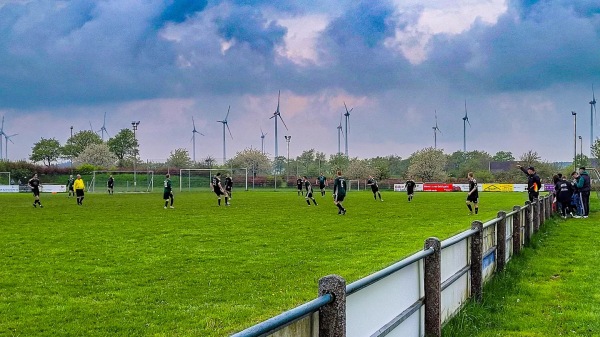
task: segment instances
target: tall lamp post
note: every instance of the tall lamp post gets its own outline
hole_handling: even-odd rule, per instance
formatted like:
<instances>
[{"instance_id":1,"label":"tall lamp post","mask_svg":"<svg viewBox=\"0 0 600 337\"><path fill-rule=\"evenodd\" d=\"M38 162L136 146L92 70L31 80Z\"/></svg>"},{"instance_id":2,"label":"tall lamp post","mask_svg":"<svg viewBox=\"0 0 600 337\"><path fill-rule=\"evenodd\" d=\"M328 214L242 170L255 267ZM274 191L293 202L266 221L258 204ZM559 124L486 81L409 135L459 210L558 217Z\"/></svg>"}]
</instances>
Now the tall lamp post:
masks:
<instances>
[{"instance_id":1,"label":"tall lamp post","mask_svg":"<svg viewBox=\"0 0 600 337\"><path fill-rule=\"evenodd\" d=\"M291 139L291 136L286 136L288 135L284 136L284 137L287 143L287 158L286 175L287 175L286 182L286 186L288 185L289 179L289 147Z\"/></svg>"},{"instance_id":2,"label":"tall lamp post","mask_svg":"<svg viewBox=\"0 0 600 337\"><path fill-rule=\"evenodd\" d=\"M70 166L71 174L73 174L73 154L71 154L70 162ZM70 129L70 136L71 138L69 139L72 139L73 135L73 126L71 126Z\"/></svg>"},{"instance_id":3,"label":"tall lamp post","mask_svg":"<svg viewBox=\"0 0 600 337\"><path fill-rule=\"evenodd\" d=\"M579 136L578 137L580 141L580 158L578 159L583 160L582 145L582 137L581 135Z\"/></svg>"},{"instance_id":4,"label":"tall lamp post","mask_svg":"<svg viewBox=\"0 0 600 337\"><path fill-rule=\"evenodd\" d=\"M133 163L134 173L134 192L136 191L137 181L136 172L137 152L138 152L137 148L136 131L140 122L141 121L132 121L132 125L134 136L134 143L136 144L136 148L134 150L134 159Z\"/></svg>"},{"instance_id":5,"label":"tall lamp post","mask_svg":"<svg viewBox=\"0 0 600 337\"><path fill-rule=\"evenodd\" d=\"M573 165L574 163L574 169L576 169L577 165L577 159L576 157L577 153L576 149L577 137L577 123L576 112L572 111L572 115L574 118L574 160Z\"/></svg>"}]
</instances>

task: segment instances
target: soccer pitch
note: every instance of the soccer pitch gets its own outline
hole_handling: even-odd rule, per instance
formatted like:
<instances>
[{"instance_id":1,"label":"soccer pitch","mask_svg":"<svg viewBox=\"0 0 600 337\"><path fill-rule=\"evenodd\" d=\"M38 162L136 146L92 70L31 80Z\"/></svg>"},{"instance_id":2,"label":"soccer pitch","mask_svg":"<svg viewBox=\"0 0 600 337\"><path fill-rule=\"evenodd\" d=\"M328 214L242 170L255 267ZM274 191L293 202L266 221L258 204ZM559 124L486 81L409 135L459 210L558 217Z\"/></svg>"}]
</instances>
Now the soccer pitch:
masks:
<instances>
[{"instance_id":1,"label":"soccer pitch","mask_svg":"<svg viewBox=\"0 0 600 337\"><path fill-rule=\"evenodd\" d=\"M327 274L339 274L349 283L389 265L422 248L425 239L434 236L443 239L467 229L473 220L490 220L501 210L510 211L514 205L523 205L526 199L525 193L480 193L480 215L469 216L465 203L466 193L417 193L412 203L407 202L405 193L383 191L384 202L374 201L371 191L349 192L344 205L349 213L343 217L337 214L329 189L325 198L315 191L318 206L307 206L305 199L291 189L278 191L234 191L231 207L217 206L216 196L209 192L175 193L175 209L163 209L162 193L124 194L87 193L82 208L64 194L41 194L42 209L33 207L31 194L0 194L2 209L0 240L0 335L43 336L69 335L92 336L118 335L123 336L226 336L317 297L317 280Z\"/></svg>"}]
</instances>

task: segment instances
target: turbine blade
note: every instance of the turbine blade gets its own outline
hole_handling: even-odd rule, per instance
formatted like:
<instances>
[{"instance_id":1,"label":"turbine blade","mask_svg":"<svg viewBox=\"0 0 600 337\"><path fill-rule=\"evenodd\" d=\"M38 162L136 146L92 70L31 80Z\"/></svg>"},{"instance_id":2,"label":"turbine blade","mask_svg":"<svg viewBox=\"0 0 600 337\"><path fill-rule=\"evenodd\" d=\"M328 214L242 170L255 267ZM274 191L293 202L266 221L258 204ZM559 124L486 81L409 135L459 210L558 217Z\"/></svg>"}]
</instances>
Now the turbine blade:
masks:
<instances>
[{"instance_id":1,"label":"turbine blade","mask_svg":"<svg viewBox=\"0 0 600 337\"><path fill-rule=\"evenodd\" d=\"M225 123L226 126L228 131L229 131L229 133L231 137L232 140L233 138L232 134L228 125L228 123Z\"/></svg>"},{"instance_id":2,"label":"turbine blade","mask_svg":"<svg viewBox=\"0 0 600 337\"><path fill-rule=\"evenodd\" d=\"M289 130L283 119L280 114L278 115L281 120L283 124L287 131L288 130Z\"/></svg>"},{"instance_id":3,"label":"turbine blade","mask_svg":"<svg viewBox=\"0 0 600 337\"><path fill-rule=\"evenodd\" d=\"M230 105L228 108L228 111L225 119L224 120L226 123L230 112Z\"/></svg>"},{"instance_id":4,"label":"turbine blade","mask_svg":"<svg viewBox=\"0 0 600 337\"><path fill-rule=\"evenodd\" d=\"M281 112L279 111L280 105L280 89L278 92L278 99L276 113L277 113Z\"/></svg>"},{"instance_id":5,"label":"turbine blade","mask_svg":"<svg viewBox=\"0 0 600 337\"><path fill-rule=\"evenodd\" d=\"M104 112L103 127L104 128L105 128L106 114L106 112Z\"/></svg>"},{"instance_id":6,"label":"turbine blade","mask_svg":"<svg viewBox=\"0 0 600 337\"><path fill-rule=\"evenodd\" d=\"M193 131L197 130L196 129L195 126L195 121L193 115L192 117L193 127Z\"/></svg>"}]
</instances>

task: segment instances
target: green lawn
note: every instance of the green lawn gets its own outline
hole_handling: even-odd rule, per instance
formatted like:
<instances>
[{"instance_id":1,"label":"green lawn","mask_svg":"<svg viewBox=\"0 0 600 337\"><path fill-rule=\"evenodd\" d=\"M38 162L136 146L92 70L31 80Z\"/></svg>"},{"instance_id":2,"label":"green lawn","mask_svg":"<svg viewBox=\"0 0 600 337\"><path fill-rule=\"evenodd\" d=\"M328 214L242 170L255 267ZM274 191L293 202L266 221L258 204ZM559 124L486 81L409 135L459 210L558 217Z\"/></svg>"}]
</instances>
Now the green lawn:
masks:
<instances>
[{"instance_id":1,"label":"green lawn","mask_svg":"<svg viewBox=\"0 0 600 337\"><path fill-rule=\"evenodd\" d=\"M527 248L515 259L508 264L507 269L485 286L482 303L471 303L444 328L443 336L540 336L600 336L600 280L598 268L600 253L598 246L600 235L600 223L597 218L598 202L596 195L592 195L592 213L589 219L557 219L546 223L532 240L532 248Z\"/></svg>"},{"instance_id":2,"label":"green lawn","mask_svg":"<svg viewBox=\"0 0 600 337\"><path fill-rule=\"evenodd\" d=\"M500 209L509 210L524 203L526 195L521 193L481 193L482 212L476 217L469 217L464 203L465 193L418 193L412 203L407 203L405 193L383 192L384 202L374 201L370 192L350 192L345 203L349 214L339 217L329 193L323 198L316 192L319 206L309 206L293 191L235 191L231 207L217 206L215 195L208 192L192 193L175 193L175 209L163 209L162 194L88 194L81 208L64 194L42 194L43 209L33 207L31 194L0 194L1 215L0 224L0 335L39 336L75 335L80 336L223 336L245 328L317 297L317 279L328 274L340 274L349 283L391 264L422 248L424 240L431 236L445 238L469 228L471 221L492 219Z\"/></svg>"}]
</instances>

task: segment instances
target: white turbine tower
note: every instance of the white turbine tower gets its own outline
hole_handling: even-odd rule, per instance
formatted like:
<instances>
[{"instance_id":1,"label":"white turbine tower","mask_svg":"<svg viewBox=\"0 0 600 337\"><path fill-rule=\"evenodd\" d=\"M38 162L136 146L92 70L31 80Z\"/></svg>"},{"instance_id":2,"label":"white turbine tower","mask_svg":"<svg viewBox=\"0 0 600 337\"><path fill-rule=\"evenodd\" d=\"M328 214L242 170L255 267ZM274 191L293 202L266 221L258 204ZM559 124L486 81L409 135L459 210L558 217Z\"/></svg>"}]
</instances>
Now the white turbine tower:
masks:
<instances>
[{"instance_id":1,"label":"white turbine tower","mask_svg":"<svg viewBox=\"0 0 600 337\"><path fill-rule=\"evenodd\" d=\"M3 158L2 153L2 137L7 135L4 132L4 117L3 115L0 129L0 160L4 159Z\"/></svg>"},{"instance_id":2,"label":"white turbine tower","mask_svg":"<svg viewBox=\"0 0 600 337\"><path fill-rule=\"evenodd\" d=\"M596 105L595 95L593 86L592 84L592 89L593 97L592 101L589 102L590 106L590 114L591 118L590 133L591 133L590 138L590 158L592 157L591 150L594 144L595 139L594 138L594 118L597 117L596 114L596 108L595 103Z\"/></svg>"},{"instance_id":3,"label":"white turbine tower","mask_svg":"<svg viewBox=\"0 0 600 337\"><path fill-rule=\"evenodd\" d=\"M284 121L279 110L280 106L280 92L279 90L278 97L277 109L269 119L274 119L275 125L275 160L278 156L278 127L277 129L278 123L278 119L281 119L281 121L286 129L287 130L288 130L287 126Z\"/></svg>"},{"instance_id":4,"label":"white turbine tower","mask_svg":"<svg viewBox=\"0 0 600 337\"><path fill-rule=\"evenodd\" d=\"M465 116L462 118L463 122L463 152L466 152L466 124L468 123L470 127L471 125L468 118L466 101L465 99Z\"/></svg>"},{"instance_id":5,"label":"white turbine tower","mask_svg":"<svg viewBox=\"0 0 600 337\"><path fill-rule=\"evenodd\" d=\"M353 109L352 107L349 111L344 101L344 105L346 113L343 115L346 117L345 122L345 154L347 158L349 154L348 151L348 143L349 127L349 123L350 111L351 113Z\"/></svg>"},{"instance_id":6,"label":"white turbine tower","mask_svg":"<svg viewBox=\"0 0 600 337\"><path fill-rule=\"evenodd\" d=\"M233 137L229 128L227 120L230 112L230 107L229 105L227 114L224 120L218 121L216 122L219 122L223 124L223 165L225 165L226 161L226 137L225 128L227 128L231 137L232 140L233 138Z\"/></svg>"},{"instance_id":7,"label":"white turbine tower","mask_svg":"<svg viewBox=\"0 0 600 337\"><path fill-rule=\"evenodd\" d=\"M344 136L345 138L343 130L342 123L343 114L341 112L340 117L340 121L338 127L337 125L338 135L338 154L339 156L342 152L341 151L341 137Z\"/></svg>"},{"instance_id":8,"label":"white turbine tower","mask_svg":"<svg viewBox=\"0 0 600 337\"><path fill-rule=\"evenodd\" d=\"M4 134L5 140L5 157L7 161L8 159L8 143L9 141L14 144L14 143L11 138L19 134L13 134L9 136L9 135ZM1 153L1 149L0 147L0 151Z\"/></svg>"},{"instance_id":9,"label":"white turbine tower","mask_svg":"<svg viewBox=\"0 0 600 337\"><path fill-rule=\"evenodd\" d=\"M196 156L195 158L196 150L196 139L195 137L197 132L200 135L204 136L204 135L196 130L194 118L192 115L193 128L192 132L193 134L192 138L193 146L193 162L196 163Z\"/></svg>"},{"instance_id":10,"label":"white turbine tower","mask_svg":"<svg viewBox=\"0 0 600 337\"><path fill-rule=\"evenodd\" d=\"M433 127L432 128L434 132L434 149L437 149L437 132L440 132L440 134L442 133L438 126L437 119L437 111L435 110L434 109L435 113L435 126Z\"/></svg>"}]
</instances>

